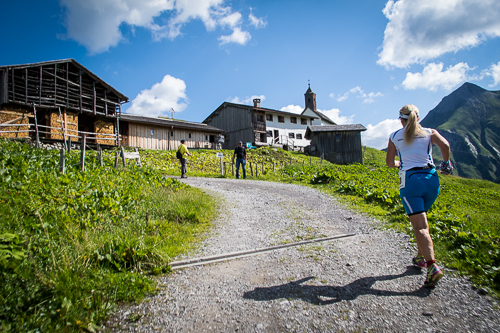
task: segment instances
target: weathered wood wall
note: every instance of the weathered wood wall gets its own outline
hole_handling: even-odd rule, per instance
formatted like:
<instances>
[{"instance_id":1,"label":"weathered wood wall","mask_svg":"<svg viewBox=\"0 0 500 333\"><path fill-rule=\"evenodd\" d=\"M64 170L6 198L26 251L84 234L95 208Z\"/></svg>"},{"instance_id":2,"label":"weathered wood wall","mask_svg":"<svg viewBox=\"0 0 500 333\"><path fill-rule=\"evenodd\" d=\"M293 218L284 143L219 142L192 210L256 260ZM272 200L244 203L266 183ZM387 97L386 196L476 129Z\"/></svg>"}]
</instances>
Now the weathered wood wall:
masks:
<instances>
[{"instance_id":1,"label":"weathered wood wall","mask_svg":"<svg viewBox=\"0 0 500 333\"><path fill-rule=\"evenodd\" d=\"M234 149L239 141L248 142L253 142L254 140L252 117L252 113L249 108L239 107L229 104L227 104L214 112L210 119L205 122L208 125L218 128L223 129L225 132L224 136L225 140L224 144L221 146L225 149Z\"/></svg>"},{"instance_id":2,"label":"weathered wood wall","mask_svg":"<svg viewBox=\"0 0 500 333\"><path fill-rule=\"evenodd\" d=\"M186 140L186 144L188 148L211 148L210 135L214 135L214 133L203 132L192 129L183 129L173 128L135 123L129 123L128 125L127 146L136 147L145 149L166 150L176 150L180 144L181 139ZM188 138L190 134L192 138Z\"/></svg>"},{"instance_id":3,"label":"weathered wood wall","mask_svg":"<svg viewBox=\"0 0 500 333\"><path fill-rule=\"evenodd\" d=\"M340 164L363 163L362 154L361 135L359 131L341 131L337 132L316 132L311 141L311 145L316 147L315 155L319 155L324 154L324 158L329 161L336 164Z\"/></svg>"}]
</instances>

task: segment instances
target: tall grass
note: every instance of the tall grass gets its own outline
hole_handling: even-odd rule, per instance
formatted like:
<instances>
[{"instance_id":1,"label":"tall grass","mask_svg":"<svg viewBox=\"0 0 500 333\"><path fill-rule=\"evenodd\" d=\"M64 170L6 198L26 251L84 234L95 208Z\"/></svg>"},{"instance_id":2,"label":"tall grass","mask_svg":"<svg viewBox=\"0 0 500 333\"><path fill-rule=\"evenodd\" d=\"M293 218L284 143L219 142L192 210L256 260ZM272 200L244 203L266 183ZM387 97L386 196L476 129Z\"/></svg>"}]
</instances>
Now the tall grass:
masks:
<instances>
[{"instance_id":1,"label":"tall grass","mask_svg":"<svg viewBox=\"0 0 500 333\"><path fill-rule=\"evenodd\" d=\"M69 155L67 164L71 166L64 175L57 172L58 152L36 150L20 143L0 140L0 281L0 331L49 332L96 331L98 325L118 302L138 301L147 295L155 292L155 283L152 275L167 272L170 259L193 246L199 234L208 227L215 211L212 198L175 180L164 178L158 171L148 168L122 168L117 170L109 165L103 167L90 163L86 172L78 171L78 154Z\"/></svg>"}]
</instances>

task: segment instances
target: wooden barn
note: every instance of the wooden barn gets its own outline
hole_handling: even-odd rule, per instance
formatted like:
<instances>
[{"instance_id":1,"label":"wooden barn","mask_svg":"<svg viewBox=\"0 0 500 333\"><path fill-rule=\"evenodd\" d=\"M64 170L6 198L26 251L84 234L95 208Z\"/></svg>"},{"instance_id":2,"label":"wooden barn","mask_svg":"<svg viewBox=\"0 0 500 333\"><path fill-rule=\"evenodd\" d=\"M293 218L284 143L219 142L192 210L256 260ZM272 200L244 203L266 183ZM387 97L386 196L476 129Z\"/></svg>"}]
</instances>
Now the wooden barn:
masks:
<instances>
[{"instance_id":1,"label":"wooden barn","mask_svg":"<svg viewBox=\"0 0 500 333\"><path fill-rule=\"evenodd\" d=\"M201 123L190 122L163 118L157 118L126 114L122 114L120 118L120 133L123 145L128 146L146 149L165 150L176 150L180 144L180 140L184 139L188 148L215 149L222 136L223 130Z\"/></svg>"},{"instance_id":2,"label":"wooden barn","mask_svg":"<svg viewBox=\"0 0 500 333\"><path fill-rule=\"evenodd\" d=\"M65 144L81 140L83 134L87 137L85 142L106 145L119 145L119 119L122 104L128 102L128 98L119 92L72 58L61 60L18 65L0 66L0 137L18 138L23 137L30 137L36 140L37 144L41 141L64 141Z\"/></svg>"},{"instance_id":3,"label":"wooden barn","mask_svg":"<svg viewBox=\"0 0 500 333\"><path fill-rule=\"evenodd\" d=\"M340 164L363 163L363 156L361 140L361 132L367 129L358 123L354 125L313 125L308 127L304 136L312 142L306 151L311 155L316 156L323 156L324 159L336 164Z\"/></svg>"}]
</instances>

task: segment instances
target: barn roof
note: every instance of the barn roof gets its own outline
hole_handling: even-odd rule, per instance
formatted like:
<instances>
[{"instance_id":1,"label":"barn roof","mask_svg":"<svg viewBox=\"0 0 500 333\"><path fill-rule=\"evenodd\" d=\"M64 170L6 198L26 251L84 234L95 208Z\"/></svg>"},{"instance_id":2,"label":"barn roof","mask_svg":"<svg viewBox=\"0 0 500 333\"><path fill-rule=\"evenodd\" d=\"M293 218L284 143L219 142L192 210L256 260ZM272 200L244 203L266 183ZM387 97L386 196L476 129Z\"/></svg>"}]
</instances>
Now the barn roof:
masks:
<instances>
[{"instance_id":1,"label":"barn roof","mask_svg":"<svg viewBox=\"0 0 500 333\"><path fill-rule=\"evenodd\" d=\"M223 130L206 124L193 122L160 118L149 117L130 114L126 114L122 113L120 117L120 121L125 121L137 123L148 124L162 126L172 126L178 128L198 130L202 131L219 133L223 133Z\"/></svg>"},{"instance_id":2,"label":"barn roof","mask_svg":"<svg viewBox=\"0 0 500 333\"><path fill-rule=\"evenodd\" d=\"M359 124L352 124L350 125L314 125L308 126L306 131L305 136L306 139L310 139L313 134L321 132L340 132L355 131L362 132L360 131L365 131L366 129L363 125Z\"/></svg>"},{"instance_id":3,"label":"barn roof","mask_svg":"<svg viewBox=\"0 0 500 333\"><path fill-rule=\"evenodd\" d=\"M95 74L74 59L69 58L65 59L32 63L13 65L8 65L0 66L0 70L5 69L12 69L10 68L19 69L30 68L43 66L50 65L66 63L71 63L83 71L95 80L98 81L109 90L116 94L120 98L122 102L128 102L128 97L124 95L100 78Z\"/></svg>"}]
</instances>

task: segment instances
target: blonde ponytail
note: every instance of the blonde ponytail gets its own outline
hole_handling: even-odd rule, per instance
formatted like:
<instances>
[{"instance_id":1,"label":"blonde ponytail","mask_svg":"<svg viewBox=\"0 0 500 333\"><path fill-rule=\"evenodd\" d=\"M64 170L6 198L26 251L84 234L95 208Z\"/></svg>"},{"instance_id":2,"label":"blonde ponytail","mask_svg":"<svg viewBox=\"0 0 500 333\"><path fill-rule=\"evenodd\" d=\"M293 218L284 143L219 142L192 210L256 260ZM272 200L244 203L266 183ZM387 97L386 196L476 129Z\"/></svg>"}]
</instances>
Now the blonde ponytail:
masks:
<instances>
[{"instance_id":1,"label":"blonde ponytail","mask_svg":"<svg viewBox=\"0 0 500 333\"><path fill-rule=\"evenodd\" d=\"M419 110L415 105L409 104L400 109L400 114L399 118L403 119L405 128L404 135L404 139L405 143L410 144L413 142L415 138L418 134L423 135L428 135L422 128L420 124L418 123L419 119Z\"/></svg>"}]
</instances>

